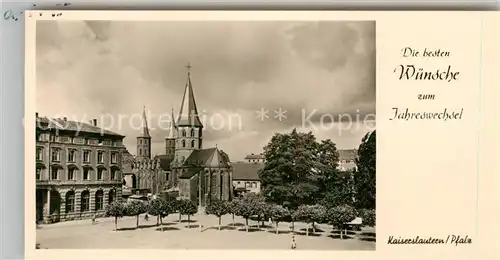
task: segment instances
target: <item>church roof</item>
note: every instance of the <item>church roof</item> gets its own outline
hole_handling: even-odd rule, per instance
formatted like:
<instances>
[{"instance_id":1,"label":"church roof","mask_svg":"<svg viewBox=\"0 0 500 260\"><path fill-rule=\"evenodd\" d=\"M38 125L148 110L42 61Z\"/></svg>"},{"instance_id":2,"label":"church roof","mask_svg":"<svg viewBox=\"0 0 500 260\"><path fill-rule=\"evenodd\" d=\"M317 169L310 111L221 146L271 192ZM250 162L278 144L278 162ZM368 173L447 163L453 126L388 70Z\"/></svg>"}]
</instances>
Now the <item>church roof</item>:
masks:
<instances>
[{"instance_id":1,"label":"church roof","mask_svg":"<svg viewBox=\"0 0 500 260\"><path fill-rule=\"evenodd\" d=\"M196 150L191 153L184 163L184 165L194 165L198 166L218 168L219 167L226 167L230 166L229 158L227 154L217 148L207 148L209 149Z\"/></svg>"},{"instance_id":2,"label":"church roof","mask_svg":"<svg viewBox=\"0 0 500 260\"><path fill-rule=\"evenodd\" d=\"M179 178L184 179L189 179L196 175L201 171L204 169L197 167L195 168L188 168L186 171L182 172Z\"/></svg>"},{"instance_id":3,"label":"church roof","mask_svg":"<svg viewBox=\"0 0 500 260\"><path fill-rule=\"evenodd\" d=\"M203 126L199 118L196 104L193 90L191 81L190 72L188 72L188 76L185 88L182 102L180 110L178 119L176 123L177 126L194 126L203 127ZM190 68L189 64L187 68Z\"/></svg>"},{"instance_id":4,"label":"church roof","mask_svg":"<svg viewBox=\"0 0 500 260\"><path fill-rule=\"evenodd\" d=\"M147 119L145 110L145 106L143 109L142 122L142 127L141 132L139 137L151 138L149 131Z\"/></svg>"},{"instance_id":5,"label":"church roof","mask_svg":"<svg viewBox=\"0 0 500 260\"><path fill-rule=\"evenodd\" d=\"M175 122L175 118L173 109L172 108L172 112L170 125L169 134L167 138L171 139L175 138L175 129L176 127Z\"/></svg>"},{"instance_id":6,"label":"church roof","mask_svg":"<svg viewBox=\"0 0 500 260\"><path fill-rule=\"evenodd\" d=\"M160 168L163 170L167 171L171 169L170 165L173 160L174 159L172 155L164 154L166 155L158 155L154 157L155 160L159 160L160 162Z\"/></svg>"},{"instance_id":7,"label":"church roof","mask_svg":"<svg viewBox=\"0 0 500 260\"><path fill-rule=\"evenodd\" d=\"M232 163L233 173L233 180L260 180L258 172L263 168L264 168L264 164L262 163L252 163L239 162L235 163Z\"/></svg>"}]
</instances>

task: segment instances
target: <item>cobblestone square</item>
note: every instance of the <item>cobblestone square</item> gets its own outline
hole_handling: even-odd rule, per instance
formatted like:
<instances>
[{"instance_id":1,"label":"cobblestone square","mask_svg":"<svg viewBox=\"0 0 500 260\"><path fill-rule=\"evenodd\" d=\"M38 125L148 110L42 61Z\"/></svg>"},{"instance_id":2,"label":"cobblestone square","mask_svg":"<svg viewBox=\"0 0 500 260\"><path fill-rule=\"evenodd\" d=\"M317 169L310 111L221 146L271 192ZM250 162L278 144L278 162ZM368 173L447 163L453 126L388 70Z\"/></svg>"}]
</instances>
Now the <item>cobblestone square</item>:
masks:
<instances>
[{"instance_id":1,"label":"cobblestone square","mask_svg":"<svg viewBox=\"0 0 500 260\"><path fill-rule=\"evenodd\" d=\"M244 225L245 221L239 217L235 218L236 228L232 228L232 216L223 216L222 223L222 231L217 228L218 221L216 217L206 215L202 216L202 233L198 227L197 216L193 216L192 228L188 228L187 218L183 216L183 222L178 223L178 215L174 214L163 219L164 231L159 231L156 225L156 218L151 216L147 222L142 215L140 218L140 227L136 230L136 217L126 217L118 220L118 231L114 231L114 218L108 218L97 219L96 224L92 224L91 220L73 221L59 223L48 225L40 225L37 231L37 241L42 248L55 249L289 249L291 244L292 236L290 232L289 223L279 223L280 234L275 234L275 227L268 226L258 229L256 221L249 220L250 230L246 233ZM355 233L349 233L347 239L339 239L338 234L332 233L332 228L326 225L317 225L319 231L306 237L304 233L305 223L295 223L297 250L375 250L374 237L366 234L373 233L373 229L364 229Z\"/></svg>"}]
</instances>

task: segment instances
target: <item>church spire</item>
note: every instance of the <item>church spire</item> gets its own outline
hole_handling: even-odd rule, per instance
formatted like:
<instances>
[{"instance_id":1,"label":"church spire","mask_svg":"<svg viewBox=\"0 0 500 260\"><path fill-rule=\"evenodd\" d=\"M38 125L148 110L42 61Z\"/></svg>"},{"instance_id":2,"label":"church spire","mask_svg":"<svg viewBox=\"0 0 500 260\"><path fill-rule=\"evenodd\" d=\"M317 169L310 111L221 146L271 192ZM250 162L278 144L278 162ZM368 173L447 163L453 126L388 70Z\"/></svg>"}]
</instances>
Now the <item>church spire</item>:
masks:
<instances>
[{"instance_id":1,"label":"church spire","mask_svg":"<svg viewBox=\"0 0 500 260\"><path fill-rule=\"evenodd\" d=\"M170 126L169 134L168 138L171 139L175 138L175 122L174 111L172 107L172 112Z\"/></svg>"},{"instance_id":2,"label":"church spire","mask_svg":"<svg viewBox=\"0 0 500 260\"><path fill-rule=\"evenodd\" d=\"M191 80L191 66L189 63L186 67L188 70L187 80L184 92L183 98L179 115L176 125L179 126L194 126L203 127L203 126L199 118L196 104L193 90Z\"/></svg>"},{"instance_id":3,"label":"church spire","mask_svg":"<svg viewBox=\"0 0 500 260\"><path fill-rule=\"evenodd\" d=\"M141 137L146 137L150 138L151 137L149 133L149 131L147 119L146 115L145 106L143 108L142 122L142 126Z\"/></svg>"}]
</instances>

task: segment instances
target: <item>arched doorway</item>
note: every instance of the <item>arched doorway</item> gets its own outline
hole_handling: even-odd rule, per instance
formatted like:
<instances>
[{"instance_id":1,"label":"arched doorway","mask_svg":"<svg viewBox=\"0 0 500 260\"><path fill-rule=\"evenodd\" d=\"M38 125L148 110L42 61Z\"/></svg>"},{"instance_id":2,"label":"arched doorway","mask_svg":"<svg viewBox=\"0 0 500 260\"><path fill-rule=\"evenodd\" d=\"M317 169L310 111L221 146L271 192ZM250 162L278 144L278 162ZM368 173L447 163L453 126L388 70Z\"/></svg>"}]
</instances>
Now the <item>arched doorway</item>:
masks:
<instances>
[{"instance_id":1,"label":"arched doorway","mask_svg":"<svg viewBox=\"0 0 500 260\"><path fill-rule=\"evenodd\" d=\"M81 196L81 212L86 212L90 211L90 192L87 190L83 190Z\"/></svg>"},{"instance_id":2,"label":"arched doorway","mask_svg":"<svg viewBox=\"0 0 500 260\"><path fill-rule=\"evenodd\" d=\"M104 198L104 194L103 190L98 190L95 194L95 210L103 210Z\"/></svg>"},{"instance_id":3,"label":"arched doorway","mask_svg":"<svg viewBox=\"0 0 500 260\"><path fill-rule=\"evenodd\" d=\"M50 193L50 215L59 215L60 208L61 202L61 197L59 192L54 190L51 190Z\"/></svg>"},{"instance_id":4,"label":"arched doorway","mask_svg":"<svg viewBox=\"0 0 500 260\"><path fill-rule=\"evenodd\" d=\"M132 189L137 189L137 179L135 174L133 174L131 175L132 183Z\"/></svg>"},{"instance_id":5,"label":"arched doorway","mask_svg":"<svg viewBox=\"0 0 500 260\"><path fill-rule=\"evenodd\" d=\"M115 190L114 191L113 189L109 191L108 196L108 204L110 204L114 202L115 200L116 193Z\"/></svg>"},{"instance_id":6,"label":"arched doorway","mask_svg":"<svg viewBox=\"0 0 500 260\"><path fill-rule=\"evenodd\" d=\"M75 192L72 190L71 190L67 192L65 196L65 202L66 206L65 211L68 215L68 213L73 213L75 210Z\"/></svg>"}]
</instances>

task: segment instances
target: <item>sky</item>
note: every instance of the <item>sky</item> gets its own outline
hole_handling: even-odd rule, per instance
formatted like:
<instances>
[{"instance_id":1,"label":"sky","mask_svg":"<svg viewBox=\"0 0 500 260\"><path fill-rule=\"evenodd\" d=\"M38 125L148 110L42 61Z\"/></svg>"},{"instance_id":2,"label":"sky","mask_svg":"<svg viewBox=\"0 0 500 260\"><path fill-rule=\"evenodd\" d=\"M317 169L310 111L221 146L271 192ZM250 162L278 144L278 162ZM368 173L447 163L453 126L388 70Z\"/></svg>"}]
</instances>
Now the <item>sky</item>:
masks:
<instances>
[{"instance_id":1,"label":"sky","mask_svg":"<svg viewBox=\"0 0 500 260\"><path fill-rule=\"evenodd\" d=\"M169 133L170 114L179 112L187 77L187 64L191 65L191 79L198 109L204 124L204 149L216 146L228 153L232 161L241 161L247 153L260 153L275 133L289 132L294 128L304 132L312 131L318 140L329 139L336 143L338 149L350 149L358 147L364 135L375 128L376 75L375 21L330 21L312 22L262 21L237 22L209 21L38 21L36 43L36 104L38 115L85 122L97 118L98 125L126 136L124 143L131 154L136 154L136 137L140 134L141 116L144 106L148 116L153 154L164 154L164 139Z\"/></svg>"}]
</instances>

